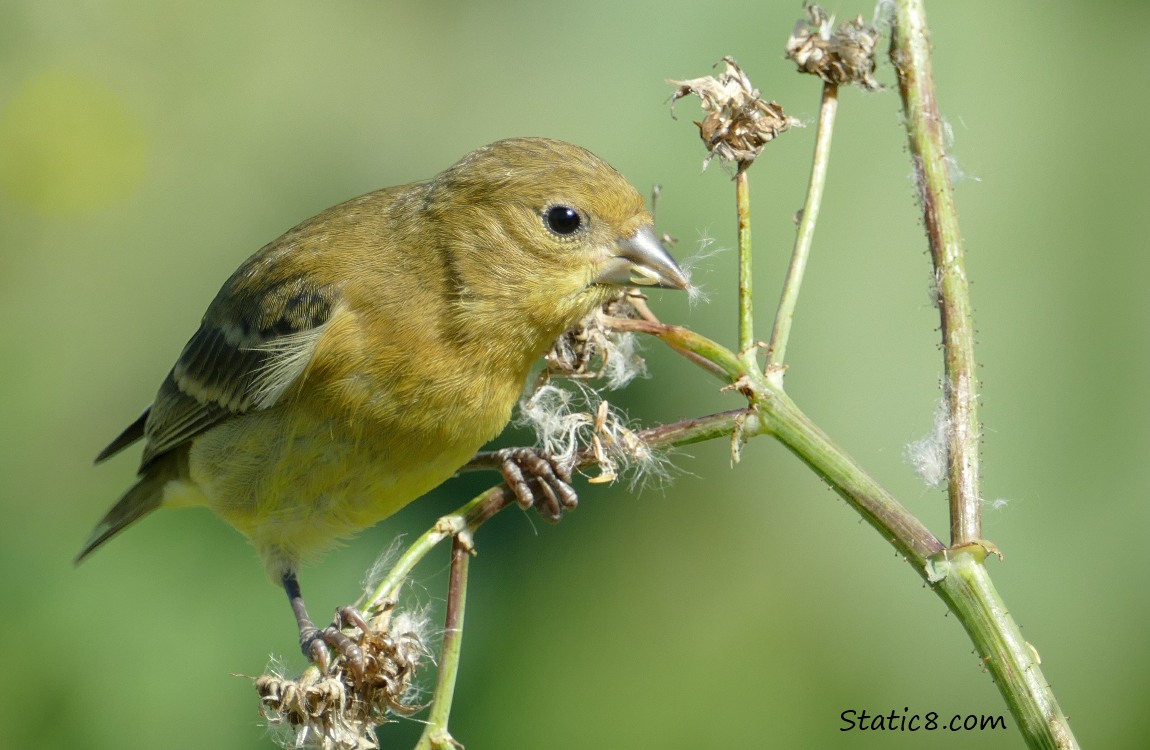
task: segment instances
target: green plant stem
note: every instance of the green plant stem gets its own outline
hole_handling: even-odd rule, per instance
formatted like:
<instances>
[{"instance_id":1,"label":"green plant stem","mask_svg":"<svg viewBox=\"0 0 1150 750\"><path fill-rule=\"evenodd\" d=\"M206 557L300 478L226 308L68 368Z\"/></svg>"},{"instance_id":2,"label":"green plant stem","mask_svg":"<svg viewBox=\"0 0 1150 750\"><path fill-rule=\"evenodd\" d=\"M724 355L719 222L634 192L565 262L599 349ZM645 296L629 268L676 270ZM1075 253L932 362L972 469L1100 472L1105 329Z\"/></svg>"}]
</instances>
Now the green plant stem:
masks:
<instances>
[{"instance_id":1,"label":"green plant stem","mask_svg":"<svg viewBox=\"0 0 1150 750\"><path fill-rule=\"evenodd\" d=\"M938 111L923 0L898 0L889 54L897 72L909 142L936 280L944 358L947 415L948 485L952 547L967 544L981 539L979 459L980 434L972 310L942 121Z\"/></svg>"},{"instance_id":2,"label":"green plant stem","mask_svg":"<svg viewBox=\"0 0 1150 750\"><path fill-rule=\"evenodd\" d=\"M935 590L959 618L991 672L1028 745L1033 748L1078 748L1077 742L1042 672L1034 649L1022 637L982 563L989 545L982 543L978 456L979 442L972 311L941 118L938 111L923 0L897 0L889 55L896 69L937 286L945 367L951 548L935 558L931 578Z\"/></svg>"},{"instance_id":3,"label":"green plant stem","mask_svg":"<svg viewBox=\"0 0 1150 750\"><path fill-rule=\"evenodd\" d=\"M804 274L812 243L826 181L832 137L838 101L838 85L826 82L823 87L815 146L808 189L784 286L776 314L771 339L767 349L766 365L768 370L777 369L782 367Z\"/></svg>"},{"instance_id":4,"label":"green plant stem","mask_svg":"<svg viewBox=\"0 0 1150 750\"><path fill-rule=\"evenodd\" d=\"M458 535L454 538L443 642L440 657L439 672L427 724L415 749L453 750L458 746L448 731L448 726L458 671L462 642L468 570L471 553L470 545Z\"/></svg>"},{"instance_id":5,"label":"green plant stem","mask_svg":"<svg viewBox=\"0 0 1150 750\"><path fill-rule=\"evenodd\" d=\"M608 322L611 328L618 331L641 332L656 337L709 373L729 384L734 383L745 375L747 371L746 363L724 346L704 336L684 327L666 324L655 321L624 318L611 318Z\"/></svg>"},{"instance_id":6,"label":"green plant stem","mask_svg":"<svg viewBox=\"0 0 1150 750\"><path fill-rule=\"evenodd\" d=\"M755 355L755 342L753 328L752 258L751 243L749 182L747 172L750 162L739 162L735 179L736 187L738 255L739 353L743 360L753 364Z\"/></svg>"},{"instance_id":7,"label":"green plant stem","mask_svg":"<svg viewBox=\"0 0 1150 750\"><path fill-rule=\"evenodd\" d=\"M735 355L709 339L675 327L646 321L649 332L677 348L699 356L704 353L725 364L711 371L726 380L744 383L743 391L751 401L751 410L724 413L723 418L688 426L666 426L662 435L679 444L726 435L728 427L740 431L743 440L758 434L772 434L822 478L888 541L955 613L985 661L1029 745L1035 748L1078 748L1074 736L1040 668L1032 647L1021 638L1018 628L995 589L983 563L988 547L977 543L949 549L815 425L774 382L754 371L737 372ZM643 439L655 437L644 430Z\"/></svg>"},{"instance_id":8,"label":"green plant stem","mask_svg":"<svg viewBox=\"0 0 1150 750\"><path fill-rule=\"evenodd\" d=\"M983 562L985 554L976 544L960 551L946 551L938 556L934 564L935 575L939 577L933 588L956 615L977 647L979 656L992 674L1029 747L1047 750L1065 750L1079 747L1067 720L1039 666L1038 652L1024 638L995 587Z\"/></svg>"},{"instance_id":9,"label":"green plant stem","mask_svg":"<svg viewBox=\"0 0 1150 750\"><path fill-rule=\"evenodd\" d=\"M748 410L744 408L732 410L645 429L637 433L640 439L649 446L657 448L678 447L728 436L745 420ZM592 458L592 454L586 454L588 459Z\"/></svg>"}]
</instances>

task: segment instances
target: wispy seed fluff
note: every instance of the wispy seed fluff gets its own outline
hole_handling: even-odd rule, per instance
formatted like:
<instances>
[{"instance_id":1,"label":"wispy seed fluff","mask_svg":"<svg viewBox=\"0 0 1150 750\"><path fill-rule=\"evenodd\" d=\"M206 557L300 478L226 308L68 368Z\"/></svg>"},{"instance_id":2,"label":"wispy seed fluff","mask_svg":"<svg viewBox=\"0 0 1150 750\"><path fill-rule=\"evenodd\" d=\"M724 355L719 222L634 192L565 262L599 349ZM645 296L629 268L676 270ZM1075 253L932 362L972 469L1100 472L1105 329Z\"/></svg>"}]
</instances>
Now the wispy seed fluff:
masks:
<instances>
[{"instance_id":1,"label":"wispy seed fluff","mask_svg":"<svg viewBox=\"0 0 1150 750\"><path fill-rule=\"evenodd\" d=\"M904 449L903 456L905 460L929 488L942 488L947 482L947 432L950 424L945 397L936 406L932 431L921 439L910 443Z\"/></svg>"},{"instance_id":2,"label":"wispy seed fluff","mask_svg":"<svg viewBox=\"0 0 1150 750\"><path fill-rule=\"evenodd\" d=\"M610 318L637 318L639 314L626 293L608 302L586 318L579 326L560 337L545 358L546 366L535 389L520 400L516 425L533 429L539 446L561 464L573 468L588 458L593 458L601 473L589 480L593 483L613 482L624 474L629 474L631 487L651 479L667 480L669 459L653 450L628 426L626 416L610 405L589 382L597 379L605 389L619 389L646 372L646 364L639 355L634 334L613 330L609 324Z\"/></svg>"},{"instance_id":3,"label":"wispy seed fluff","mask_svg":"<svg viewBox=\"0 0 1150 750\"><path fill-rule=\"evenodd\" d=\"M575 466L585 454L594 457L600 473L588 480L593 483L613 482L628 474L631 488L653 479L664 480L668 478L669 459L649 446L627 425L625 416L606 401L594 390L580 383L572 383L569 388L547 382L520 402L518 424L532 429L536 434L538 445L564 465Z\"/></svg>"},{"instance_id":4,"label":"wispy seed fluff","mask_svg":"<svg viewBox=\"0 0 1150 750\"><path fill-rule=\"evenodd\" d=\"M700 232L695 252L683 259L680 264L685 275L691 284L688 293L688 301L692 306L699 303L705 303L709 301L709 293L702 286L694 284L694 272L712 258L727 251L728 248L716 245L715 239L705 232Z\"/></svg>"}]
</instances>

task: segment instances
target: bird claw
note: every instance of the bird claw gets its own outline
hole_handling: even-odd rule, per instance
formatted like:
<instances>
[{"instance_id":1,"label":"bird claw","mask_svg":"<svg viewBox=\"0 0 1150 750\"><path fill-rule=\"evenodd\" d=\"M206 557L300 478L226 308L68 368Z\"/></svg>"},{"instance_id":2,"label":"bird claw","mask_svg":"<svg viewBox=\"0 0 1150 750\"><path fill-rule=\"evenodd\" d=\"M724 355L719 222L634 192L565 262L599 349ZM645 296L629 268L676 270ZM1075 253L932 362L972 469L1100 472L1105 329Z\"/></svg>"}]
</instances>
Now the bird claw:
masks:
<instances>
[{"instance_id":1,"label":"bird claw","mask_svg":"<svg viewBox=\"0 0 1150 750\"><path fill-rule=\"evenodd\" d=\"M512 490L520 507L524 509L535 507L542 517L554 523L561 519L564 510L572 510L577 507L578 497L572 486L570 469L547 453L531 448L502 449L496 454L500 462L500 469L504 479Z\"/></svg>"},{"instance_id":2,"label":"bird claw","mask_svg":"<svg viewBox=\"0 0 1150 750\"><path fill-rule=\"evenodd\" d=\"M302 653L326 675L331 665L331 651L334 650L343 657L344 664L354 677L356 682L362 682L366 668L366 663L363 651L355 639L343 632L345 626L357 627L361 632L361 638L369 632L369 627L361 613L351 607L342 607L337 610L332 624L322 629L313 626L302 628L300 634L300 645Z\"/></svg>"}]
</instances>

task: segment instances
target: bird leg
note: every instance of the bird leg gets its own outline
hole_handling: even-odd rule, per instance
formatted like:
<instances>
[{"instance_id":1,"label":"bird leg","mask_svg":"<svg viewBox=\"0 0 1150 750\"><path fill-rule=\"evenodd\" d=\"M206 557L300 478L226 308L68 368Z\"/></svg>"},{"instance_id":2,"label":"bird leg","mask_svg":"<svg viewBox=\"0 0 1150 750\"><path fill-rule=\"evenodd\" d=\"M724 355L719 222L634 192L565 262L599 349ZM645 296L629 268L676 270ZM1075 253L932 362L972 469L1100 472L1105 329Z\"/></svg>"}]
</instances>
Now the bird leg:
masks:
<instances>
[{"instance_id":1,"label":"bird leg","mask_svg":"<svg viewBox=\"0 0 1150 750\"><path fill-rule=\"evenodd\" d=\"M315 626L306 609L298 580L294 572L287 572L281 579L297 622L301 652L326 675L330 664L330 648L342 654L349 669L358 680L362 680L365 669L365 658L362 650L355 640L343 632L344 625L358 627L365 636L370 628L361 614L351 606L337 609L333 623L322 630Z\"/></svg>"},{"instance_id":2,"label":"bird leg","mask_svg":"<svg viewBox=\"0 0 1150 750\"><path fill-rule=\"evenodd\" d=\"M496 455L504 479L512 490L519 505L525 509L535 506L540 514L547 520L557 522L561 517L564 510L572 510L578 505L578 497L571 484L571 470L548 453L529 448L513 448L496 451ZM529 483L535 479L535 486Z\"/></svg>"}]
</instances>

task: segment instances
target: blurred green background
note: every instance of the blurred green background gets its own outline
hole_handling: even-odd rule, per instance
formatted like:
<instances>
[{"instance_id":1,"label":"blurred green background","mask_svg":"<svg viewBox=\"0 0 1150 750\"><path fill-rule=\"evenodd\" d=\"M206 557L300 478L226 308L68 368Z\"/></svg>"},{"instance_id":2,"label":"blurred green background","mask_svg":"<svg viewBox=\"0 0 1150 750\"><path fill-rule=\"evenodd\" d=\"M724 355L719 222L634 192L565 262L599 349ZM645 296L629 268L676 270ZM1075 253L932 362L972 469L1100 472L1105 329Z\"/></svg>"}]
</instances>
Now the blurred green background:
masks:
<instances>
[{"instance_id":1,"label":"blurred green background","mask_svg":"<svg viewBox=\"0 0 1150 750\"><path fill-rule=\"evenodd\" d=\"M76 570L70 561L98 517L133 479L135 454L94 469L90 459L146 405L220 284L243 258L299 220L355 194L433 174L476 146L509 135L547 135L575 141L602 155L642 188L663 184L658 220L688 257L705 234L727 249L734 244L733 184L719 167L702 174L692 101L668 116L669 79L705 75L722 55L733 54L765 93L808 122L816 115L819 85L782 59L782 44L802 9L797 2L535 4L524 2L78 2L11 0L0 5L0 378L2 745L13 748L269 748L250 682L273 652L299 659L289 609L242 538L204 510L156 513ZM985 534L1007 554L990 569L1085 747L1145 747L1150 601L1143 533L1150 521L1146 382L1150 364L1145 217L1150 173L1145 144L1148 7L1144 2L973 2L929 4L941 108L954 132L959 200L979 329L986 499L1009 502L985 515ZM453 731L469 748L942 747L1018 748L1017 729L955 734L841 732L841 711L1003 715L1007 710L960 626L888 545L778 444L757 439L734 470L722 441L681 452L674 484L641 492L582 485L582 507L555 528L512 510L479 534ZM896 94L843 91L829 185L789 356L788 391L833 436L941 535L947 519L943 494L925 489L902 460L902 446L929 431L940 373L936 314L928 300L929 271ZM765 336L806 181L813 127L786 134L752 170L759 327ZM460 478L304 571L313 613L353 600L361 574L398 533L416 534L492 479ZM652 423L738 405L691 365L649 343L651 377L621 398L634 417ZM694 307L669 292L654 301L664 318L734 341L733 251L705 260L696 273L712 300ZM420 569L412 597L441 613L446 549ZM406 720L384 730L384 747L411 746L420 724ZM828 5L845 18L871 6Z\"/></svg>"}]
</instances>

